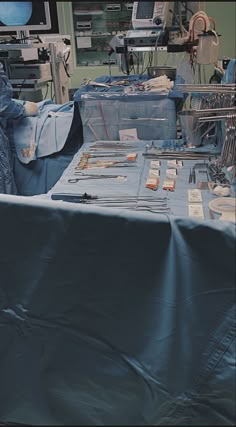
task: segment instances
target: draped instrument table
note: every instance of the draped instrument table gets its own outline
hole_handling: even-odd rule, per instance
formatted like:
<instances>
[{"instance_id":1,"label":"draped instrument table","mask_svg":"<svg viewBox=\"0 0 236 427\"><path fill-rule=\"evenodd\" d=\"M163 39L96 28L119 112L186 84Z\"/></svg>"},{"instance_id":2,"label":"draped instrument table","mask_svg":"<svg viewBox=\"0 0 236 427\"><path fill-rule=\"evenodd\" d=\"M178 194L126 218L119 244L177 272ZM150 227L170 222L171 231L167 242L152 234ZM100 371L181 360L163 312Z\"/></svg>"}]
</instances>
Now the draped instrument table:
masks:
<instances>
[{"instance_id":1,"label":"draped instrument table","mask_svg":"<svg viewBox=\"0 0 236 427\"><path fill-rule=\"evenodd\" d=\"M188 203L185 189L186 173L184 168L179 171L175 192L168 194L172 214L157 214L32 198L0 195L0 408L0 423L15 422L24 424L71 425L174 425L211 425L234 424L235 415L235 224L228 222L208 219L207 198L202 190L205 220L183 217L188 213L177 199L178 191L183 193L182 205ZM116 168L101 173L117 173L127 175L127 181L115 181L116 191L131 194L139 191L159 194L144 187L146 169L150 160L144 159L138 148L137 168ZM82 191L113 194L111 179L85 181L71 185L66 181L79 159L75 156L73 161L50 193L72 188Z\"/></svg>"}]
</instances>

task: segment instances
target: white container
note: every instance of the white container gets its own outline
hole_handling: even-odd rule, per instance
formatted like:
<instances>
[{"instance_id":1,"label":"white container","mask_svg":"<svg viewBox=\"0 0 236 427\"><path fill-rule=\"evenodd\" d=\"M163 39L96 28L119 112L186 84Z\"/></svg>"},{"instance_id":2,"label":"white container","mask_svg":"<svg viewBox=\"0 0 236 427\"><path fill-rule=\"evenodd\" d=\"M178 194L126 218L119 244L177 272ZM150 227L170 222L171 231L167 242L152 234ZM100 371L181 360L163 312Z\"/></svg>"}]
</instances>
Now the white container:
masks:
<instances>
[{"instance_id":1,"label":"white container","mask_svg":"<svg viewBox=\"0 0 236 427\"><path fill-rule=\"evenodd\" d=\"M217 63L218 59L219 47L219 39L217 33L213 30L209 30L211 31L203 32L204 33L198 35L199 39L199 42L196 53L196 62L199 64L204 64L204 65Z\"/></svg>"}]
</instances>

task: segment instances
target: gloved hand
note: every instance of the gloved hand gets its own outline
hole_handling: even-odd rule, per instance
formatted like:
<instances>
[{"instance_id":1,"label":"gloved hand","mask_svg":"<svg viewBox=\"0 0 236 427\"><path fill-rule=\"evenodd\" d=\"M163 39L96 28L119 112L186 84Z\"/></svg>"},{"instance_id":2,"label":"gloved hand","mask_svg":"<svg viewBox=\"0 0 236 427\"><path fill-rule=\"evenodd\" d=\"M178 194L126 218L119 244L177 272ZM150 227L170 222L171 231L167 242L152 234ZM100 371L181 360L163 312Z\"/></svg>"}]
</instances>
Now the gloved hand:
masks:
<instances>
[{"instance_id":1,"label":"gloved hand","mask_svg":"<svg viewBox=\"0 0 236 427\"><path fill-rule=\"evenodd\" d=\"M25 111L25 113L26 117L31 116L36 116L38 113L38 107L36 103L28 101L26 101L24 105Z\"/></svg>"}]
</instances>

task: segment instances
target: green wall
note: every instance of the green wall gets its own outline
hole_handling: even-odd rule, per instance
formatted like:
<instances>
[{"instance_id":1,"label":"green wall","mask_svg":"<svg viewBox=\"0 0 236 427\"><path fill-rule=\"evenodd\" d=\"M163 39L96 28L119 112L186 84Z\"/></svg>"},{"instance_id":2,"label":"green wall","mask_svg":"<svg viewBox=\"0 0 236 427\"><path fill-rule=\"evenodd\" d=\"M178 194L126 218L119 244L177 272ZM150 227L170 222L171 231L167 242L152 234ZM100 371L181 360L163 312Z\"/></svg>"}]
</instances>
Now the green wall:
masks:
<instances>
[{"instance_id":1,"label":"green wall","mask_svg":"<svg viewBox=\"0 0 236 427\"><path fill-rule=\"evenodd\" d=\"M236 32L235 28L236 20L236 2L234 1L228 2L230 1L208 2L206 0L206 13L210 16L215 19L216 23L216 28L217 32L221 35L220 40L219 59L222 59L224 56L232 58L236 58Z\"/></svg>"},{"instance_id":2,"label":"green wall","mask_svg":"<svg viewBox=\"0 0 236 427\"><path fill-rule=\"evenodd\" d=\"M236 46L235 42L236 36L235 32L236 10L236 1L226 1L218 2L206 1L205 4L206 5L205 10L207 14L215 19L217 32L221 35L220 40L219 59L226 57L236 57ZM87 77L93 79L101 75L108 74L109 71L107 66L100 66L98 67L75 67L73 75L70 80L70 86L74 88L78 87L81 83L83 79ZM59 25L61 34L72 34L73 30L72 11L71 2L58 2L57 4L59 20ZM165 60L165 54L158 55L158 62L162 64ZM117 75L121 74L116 67L112 67L112 74ZM212 66L207 66L207 76L211 75L213 70ZM76 48L72 36L72 49ZM168 60L169 65L173 65L169 62Z\"/></svg>"}]
</instances>

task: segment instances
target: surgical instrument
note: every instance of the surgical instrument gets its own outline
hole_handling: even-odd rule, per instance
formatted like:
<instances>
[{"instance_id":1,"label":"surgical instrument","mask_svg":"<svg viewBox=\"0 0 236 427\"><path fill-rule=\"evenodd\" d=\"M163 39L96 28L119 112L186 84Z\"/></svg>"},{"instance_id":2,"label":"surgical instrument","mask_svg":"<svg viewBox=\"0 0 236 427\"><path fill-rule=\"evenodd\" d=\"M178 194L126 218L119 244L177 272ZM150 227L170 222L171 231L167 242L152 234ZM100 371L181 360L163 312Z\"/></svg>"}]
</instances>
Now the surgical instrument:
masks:
<instances>
[{"instance_id":1,"label":"surgical instrument","mask_svg":"<svg viewBox=\"0 0 236 427\"><path fill-rule=\"evenodd\" d=\"M92 177L100 178L98 177L105 178L116 178L122 176L117 174L116 175L112 174L95 174L85 173L80 171L76 171L75 170L74 175L78 175L82 177L90 177L94 178ZM125 176L123 175L123 177L127 177Z\"/></svg>"},{"instance_id":2,"label":"surgical instrument","mask_svg":"<svg viewBox=\"0 0 236 427\"><path fill-rule=\"evenodd\" d=\"M127 167L134 166L133 164L131 165L130 163L134 163L134 161L126 160L118 160L114 161L110 160L97 160L93 162L89 162L90 157L90 153L83 153L75 169L87 169L100 168L119 167Z\"/></svg>"},{"instance_id":3,"label":"surgical instrument","mask_svg":"<svg viewBox=\"0 0 236 427\"><path fill-rule=\"evenodd\" d=\"M118 157L127 156L127 152L102 152L98 151L92 152L94 151L89 151L89 154L90 158L97 158L102 157L100 158L111 157Z\"/></svg>"},{"instance_id":4,"label":"surgical instrument","mask_svg":"<svg viewBox=\"0 0 236 427\"><path fill-rule=\"evenodd\" d=\"M221 165L220 161L217 165L217 163L213 164L207 165L207 170L210 176L211 181L216 182L214 183L218 182L221 184L230 184L229 180L226 177L226 175L223 170L221 166Z\"/></svg>"},{"instance_id":5,"label":"surgical instrument","mask_svg":"<svg viewBox=\"0 0 236 427\"><path fill-rule=\"evenodd\" d=\"M199 122L208 122L213 121L211 122L221 121L226 119L230 117L230 115L221 115L217 116L201 117L197 120L199 120ZM236 114L232 114L232 118L236 118ZM235 107L234 110L235 112Z\"/></svg>"},{"instance_id":6,"label":"surgical instrument","mask_svg":"<svg viewBox=\"0 0 236 427\"><path fill-rule=\"evenodd\" d=\"M149 152L141 154L148 159L159 159L157 158L166 159L170 159L177 158L180 160L191 160L208 159L213 154L210 152L193 152L188 151L176 152L174 153L170 151L151 151Z\"/></svg>"},{"instance_id":7,"label":"surgical instrument","mask_svg":"<svg viewBox=\"0 0 236 427\"><path fill-rule=\"evenodd\" d=\"M235 93L236 89L236 85L234 84L203 84L205 85L199 84L176 84L175 89L186 93L218 93L216 94L223 93Z\"/></svg>"},{"instance_id":8,"label":"surgical instrument","mask_svg":"<svg viewBox=\"0 0 236 427\"><path fill-rule=\"evenodd\" d=\"M167 202L169 198L165 197L159 197L161 196L156 197L148 195L142 196L135 196L122 194L116 195L92 195L85 192L85 193L80 194L60 193L53 193L52 195L54 199L55 199L62 196L70 196L79 200L102 200L114 200L131 201L135 202L142 201L153 203L154 202Z\"/></svg>"},{"instance_id":9,"label":"surgical instrument","mask_svg":"<svg viewBox=\"0 0 236 427\"><path fill-rule=\"evenodd\" d=\"M169 213L170 209L167 203L168 201L167 197L159 198L155 198L147 196L128 196L124 195L116 196L93 196L86 193L82 194L55 193L54 193L50 196L54 200L61 200L71 202L86 204L94 204L98 206L113 208L124 209L128 209L138 211L148 211L154 213Z\"/></svg>"},{"instance_id":10,"label":"surgical instrument","mask_svg":"<svg viewBox=\"0 0 236 427\"><path fill-rule=\"evenodd\" d=\"M132 167L136 166L132 164L131 165L129 161L111 161L109 162L92 162L82 166L78 166L78 169L90 169L101 168L120 167Z\"/></svg>"},{"instance_id":11,"label":"surgical instrument","mask_svg":"<svg viewBox=\"0 0 236 427\"><path fill-rule=\"evenodd\" d=\"M80 175L80 177L78 178L72 178L68 179L67 183L76 183L80 181L88 180L93 179L116 179L120 178L124 179L127 178L126 176L122 175L88 175L82 174L78 172L76 172L74 173Z\"/></svg>"},{"instance_id":12,"label":"surgical instrument","mask_svg":"<svg viewBox=\"0 0 236 427\"><path fill-rule=\"evenodd\" d=\"M98 158L115 157L120 157L125 156L128 154L126 153L122 153L124 152L119 153L115 152L117 153L101 153L97 152L99 153L87 152L89 153L84 153L84 155L89 157L90 158Z\"/></svg>"},{"instance_id":13,"label":"surgical instrument","mask_svg":"<svg viewBox=\"0 0 236 427\"><path fill-rule=\"evenodd\" d=\"M114 163L116 162L112 162L109 164L105 164L91 163L86 165L80 166L78 166L74 169L79 170L90 170L95 169L118 168L122 168L135 167L135 165L133 164L128 164L131 162L126 162L128 163L122 162L121 162L118 164ZM124 164L120 164L120 163L126 163Z\"/></svg>"},{"instance_id":14,"label":"surgical instrument","mask_svg":"<svg viewBox=\"0 0 236 427\"><path fill-rule=\"evenodd\" d=\"M188 182L191 183L192 183L193 179L192 174L192 169L190 168L189 178Z\"/></svg>"},{"instance_id":15,"label":"surgical instrument","mask_svg":"<svg viewBox=\"0 0 236 427\"><path fill-rule=\"evenodd\" d=\"M204 121L218 121L225 120L225 136L221 153L221 158L220 162L221 166L230 166L236 163L236 146L235 142L236 138L236 114L227 114L225 115L218 116L212 117L205 117L199 118L199 121L203 122ZM235 107L234 110L235 112Z\"/></svg>"},{"instance_id":16,"label":"surgical instrument","mask_svg":"<svg viewBox=\"0 0 236 427\"><path fill-rule=\"evenodd\" d=\"M121 150L128 149L133 149L133 145L131 144L126 143L125 141L120 143L115 141L113 142L107 142L101 143L103 142L94 143L91 147L90 145L90 149L96 149L100 148L111 149L123 149Z\"/></svg>"},{"instance_id":17,"label":"surgical instrument","mask_svg":"<svg viewBox=\"0 0 236 427\"><path fill-rule=\"evenodd\" d=\"M88 152L84 152L81 157L79 161L79 162L84 159L91 159L101 158L105 159L101 161L105 161L106 157L120 157L125 156L125 159L127 159L127 154L129 153L122 152L118 153L120 152L105 153L97 152L99 153Z\"/></svg>"},{"instance_id":18,"label":"surgical instrument","mask_svg":"<svg viewBox=\"0 0 236 427\"><path fill-rule=\"evenodd\" d=\"M212 108L202 109L192 110L193 115L200 115L215 113L213 114L222 113L231 113L235 112L235 107L224 107L220 108Z\"/></svg>"}]
</instances>

